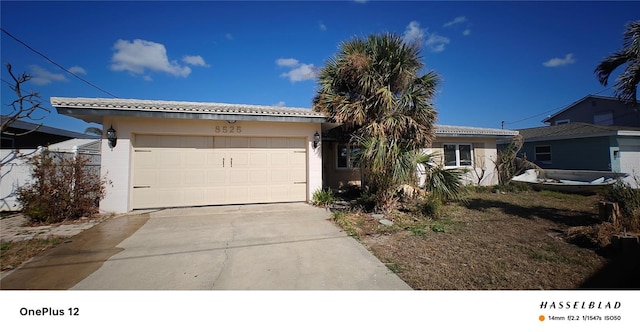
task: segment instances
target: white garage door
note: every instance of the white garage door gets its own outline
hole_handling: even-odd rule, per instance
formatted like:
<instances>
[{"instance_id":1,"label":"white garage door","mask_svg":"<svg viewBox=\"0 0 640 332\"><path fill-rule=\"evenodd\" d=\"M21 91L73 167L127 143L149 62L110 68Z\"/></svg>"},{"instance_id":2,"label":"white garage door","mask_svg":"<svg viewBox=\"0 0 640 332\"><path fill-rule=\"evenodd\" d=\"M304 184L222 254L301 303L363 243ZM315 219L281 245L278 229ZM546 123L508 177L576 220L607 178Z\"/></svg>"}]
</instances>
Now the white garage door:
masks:
<instances>
[{"instance_id":1,"label":"white garage door","mask_svg":"<svg viewBox=\"0 0 640 332\"><path fill-rule=\"evenodd\" d=\"M627 183L634 187L638 187L638 185L633 178L633 175L640 176L640 140L631 141L630 139L625 142L620 144L619 149L620 156L621 172L631 175L625 179Z\"/></svg>"},{"instance_id":2,"label":"white garage door","mask_svg":"<svg viewBox=\"0 0 640 332\"><path fill-rule=\"evenodd\" d=\"M132 204L134 209L147 208L254 203L306 201L306 138L233 137L137 135L134 140L133 159L133 175Z\"/></svg>"}]
</instances>

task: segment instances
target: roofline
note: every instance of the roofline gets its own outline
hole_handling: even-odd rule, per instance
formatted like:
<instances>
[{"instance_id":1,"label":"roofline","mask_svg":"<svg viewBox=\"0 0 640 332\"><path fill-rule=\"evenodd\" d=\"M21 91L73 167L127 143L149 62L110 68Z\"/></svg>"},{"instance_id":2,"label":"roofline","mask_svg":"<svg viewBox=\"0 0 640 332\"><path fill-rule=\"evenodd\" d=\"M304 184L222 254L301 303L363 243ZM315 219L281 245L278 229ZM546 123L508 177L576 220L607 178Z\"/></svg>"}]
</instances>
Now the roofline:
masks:
<instances>
[{"instance_id":1,"label":"roofline","mask_svg":"<svg viewBox=\"0 0 640 332\"><path fill-rule=\"evenodd\" d=\"M540 122L545 123L550 123L549 119L553 118L557 116L578 104L589 98L593 98L610 100L619 101L619 99L615 97L606 96L602 96L590 94L574 102L553 114L548 116L543 120ZM637 101L640 103L640 100Z\"/></svg>"},{"instance_id":2,"label":"roofline","mask_svg":"<svg viewBox=\"0 0 640 332\"><path fill-rule=\"evenodd\" d=\"M640 130L636 131L624 130L611 130L613 131L606 132L587 134L582 135L578 134L569 135L551 136L539 136L528 138L524 138L524 142L534 142L556 140L578 139L585 138L600 137L623 136L636 136L640 137Z\"/></svg>"},{"instance_id":3,"label":"roofline","mask_svg":"<svg viewBox=\"0 0 640 332\"><path fill-rule=\"evenodd\" d=\"M79 98L71 98L51 97L51 104L56 108L58 113L81 119L87 122L102 123L105 116L141 117L152 118L187 119L253 121L323 123L327 121L325 116L319 113L312 112L311 109L304 108L235 104L193 102L150 100L125 99Z\"/></svg>"},{"instance_id":4,"label":"roofline","mask_svg":"<svg viewBox=\"0 0 640 332\"><path fill-rule=\"evenodd\" d=\"M474 127L463 126L441 125L436 124L434 130L436 137L489 137L502 138L515 136L519 134L518 131L499 129L488 128Z\"/></svg>"},{"instance_id":5,"label":"roofline","mask_svg":"<svg viewBox=\"0 0 640 332\"><path fill-rule=\"evenodd\" d=\"M16 120L10 124L8 128L15 128L30 131L68 137L73 138L84 138L88 139L99 138L98 136L81 133L39 124L32 123L20 120ZM8 116L2 116L3 121Z\"/></svg>"}]
</instances>

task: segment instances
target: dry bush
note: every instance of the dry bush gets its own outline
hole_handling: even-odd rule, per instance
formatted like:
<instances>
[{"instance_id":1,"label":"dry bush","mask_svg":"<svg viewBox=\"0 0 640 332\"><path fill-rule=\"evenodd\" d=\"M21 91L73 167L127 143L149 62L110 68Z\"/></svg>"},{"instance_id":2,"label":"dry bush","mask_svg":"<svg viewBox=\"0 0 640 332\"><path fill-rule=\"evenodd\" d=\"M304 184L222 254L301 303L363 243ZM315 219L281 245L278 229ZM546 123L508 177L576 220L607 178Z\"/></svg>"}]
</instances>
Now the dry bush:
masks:
<instances>
[{"instance_id":1,"label":"dry bush","mask_svg":"<svg viewBox=\"0 0 640 332\"><path fill-rule=\"evenodd\" d=\"M605 222L603 223L594 225L571 227L566 232L566 237L568 242L578 245L582 247L598 249L603 249L607 247L611 244L611 240L615 234L619 234L622 230L622 226L617 226L610 222Z\"/></svg>"},{"instance_id":2,"label":"dry bush","mask_svg":"<svg viewBox=\"0 0 640 332\"><path fill-rule=\"evenodd\" d=\"M33 222L40 223L55 223L69 219L92 215L98 212L99 201L106 195L105 185L109 182L100 176L99 171L90 169L87 166L89 159L83 156L67 157L56 154L46 149L39 153L30 157L28 162L32 167L31 174L33 181L17 190L18 200L22 206L22 213Z\"/></svg>"}]
</instances>

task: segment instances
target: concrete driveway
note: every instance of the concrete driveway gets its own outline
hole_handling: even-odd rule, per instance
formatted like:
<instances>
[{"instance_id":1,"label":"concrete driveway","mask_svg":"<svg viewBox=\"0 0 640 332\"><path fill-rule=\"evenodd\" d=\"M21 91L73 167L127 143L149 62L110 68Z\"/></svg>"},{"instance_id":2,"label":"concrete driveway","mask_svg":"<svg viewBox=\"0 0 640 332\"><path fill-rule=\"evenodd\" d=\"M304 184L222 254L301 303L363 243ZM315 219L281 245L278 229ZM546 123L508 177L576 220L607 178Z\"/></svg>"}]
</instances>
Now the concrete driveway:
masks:
<instances>
[{"instance_id":1,"label":"concrete driveway","mask_svg":"<svg viewBox=\"0 0 640 332\"><path fill-rule=\"evenodd\" d=\"M210 290L215 289L240 290L405 290L410 288L361 245L328 221L330 212L301 203L187 208L162 210L149 213L146 221L147 214L140 214L139 228L113 248L103 248L111 255L85 278L71 285L71 289L94 290L163 290L167 289L186 290ZM112 220L97 226L106 226L118 220ZM67 264L69 269L83 264Z\"/></svg>"}]
</instances>

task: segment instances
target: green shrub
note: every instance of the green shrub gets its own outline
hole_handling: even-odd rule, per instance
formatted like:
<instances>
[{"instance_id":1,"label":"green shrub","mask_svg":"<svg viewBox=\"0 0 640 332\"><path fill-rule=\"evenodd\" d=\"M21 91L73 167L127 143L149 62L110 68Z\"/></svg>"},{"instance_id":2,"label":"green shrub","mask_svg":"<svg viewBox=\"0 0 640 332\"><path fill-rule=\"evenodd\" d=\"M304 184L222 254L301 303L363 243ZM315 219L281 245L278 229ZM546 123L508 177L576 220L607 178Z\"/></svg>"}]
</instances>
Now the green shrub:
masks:
<instances>
[{"instance_id":1,"label":"green shrub","mask_svg":"<svg viewBox=\"0 0 640 332\"><path fill-rule=\"evenodd\" d=\"M315 205L325 207L330 206L335 200L335 196L333 192L330 188L326 188L328 189L320 189L316 190L313 194L313 198L312 198Z\"/></svg>"},{"instance_id":2,"label":"green shrub","mask_svg":"<svg viewBox=\"0 0 640 332\"><path fill-rule=\"evenodd\" d=\"M613 185L608 187L604 192L604 197L608 200L619 204L622 216L622 225L628 230L633 231L640 230L640 189L635 189L621 180L619 180Z\"/></svg>"},{"instance_id":3,"label":"green shrub","mask_svg":"<svg viewBox=\"0 0 640 332\"><path fill-rule=\"evenodd\" d=\"M420 208L423 215L428 216L433 218L437 218L440 216L442 207L443 205L442 201L438 196L430 195L420 204Z\"/></svg>"},{"instance_id":4,"label":"green shrub","mask_svg":"<svg viewBox=\"0 0 640 332\"><path fill-rule=\"evenodd\" d=\"M106 191L105 187L107 180L100 177L98 173L90 170L87 166L89 159L83 156L67 157L55 154L46 149L27 159L32 168L31 172L32 182L17 189L17 200L22 206L22 213L33 222L42 223L52 223L92 215L98 212L99 201L105 196Z\"/></svg>"},{"instance_id":5,"label":"green shrub","mask_svg":"<svg viewBox=\"0 0 640 332\"><path fill-rule=\"evenodd\" d=\"M436 197L443 202L450 201L465 201L468 190L468 186L465 186L462 177L469 171L466 169L447 169L441 166L430 167L426 173L425 188L431 195Z\"/></svg>"}]
</instances>

